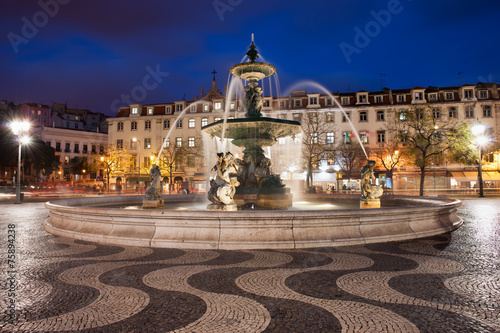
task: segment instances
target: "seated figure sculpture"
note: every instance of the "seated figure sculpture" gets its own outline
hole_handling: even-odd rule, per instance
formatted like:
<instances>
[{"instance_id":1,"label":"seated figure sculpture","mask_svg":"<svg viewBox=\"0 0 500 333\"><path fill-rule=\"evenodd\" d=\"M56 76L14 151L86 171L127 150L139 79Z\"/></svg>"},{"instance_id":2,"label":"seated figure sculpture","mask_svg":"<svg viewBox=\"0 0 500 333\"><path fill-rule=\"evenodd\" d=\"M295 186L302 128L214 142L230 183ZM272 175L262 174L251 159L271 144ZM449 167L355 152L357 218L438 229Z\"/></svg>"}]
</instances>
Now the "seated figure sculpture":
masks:
<instances>
[{"instance_id":1,"label":"seated figure sculpture","mask_svg":"<svg viewBox=\"0 0 500 333\"><path fill-rule=\"evenodd\" d=\"M150 177L151 185L147 188L145 192L145 196L146 200L160 200L162 199L161 194L162 187L161 176L161 172L159 166L155 164L153 164L150 170Z\"/></svg>"},{"instance_id":2,"label":"seated figure sculpture","mask_svg":"<svg viewBox=\"0 0 500 333\"><path fill-rule=\"evenodd\" d=\"M377 199L383 194L383 190L381 186L374 184L375 180L375 177L373 169L375 165L375 161L369 159L368 162L361 170L361 191L362 199L369 200Z\"/></svg>"},{"instance_id":3,"label":"seated figure sculpture","mask_svg":"<svg viewBox=\"0 0 500 333\"><path fill-rule=\"evenodd\" d=\"M210 181L210 189L208 193L208 198L214 205L220 205L223 210L223 206L234 205L234 201L233 198L237 187L239 183L236 177L237 165L236 167L233 155L229 151L225 155L222 153L218 153L218 161L211 171L216 173L216 178Z\"/></svg>"}]
</instances>

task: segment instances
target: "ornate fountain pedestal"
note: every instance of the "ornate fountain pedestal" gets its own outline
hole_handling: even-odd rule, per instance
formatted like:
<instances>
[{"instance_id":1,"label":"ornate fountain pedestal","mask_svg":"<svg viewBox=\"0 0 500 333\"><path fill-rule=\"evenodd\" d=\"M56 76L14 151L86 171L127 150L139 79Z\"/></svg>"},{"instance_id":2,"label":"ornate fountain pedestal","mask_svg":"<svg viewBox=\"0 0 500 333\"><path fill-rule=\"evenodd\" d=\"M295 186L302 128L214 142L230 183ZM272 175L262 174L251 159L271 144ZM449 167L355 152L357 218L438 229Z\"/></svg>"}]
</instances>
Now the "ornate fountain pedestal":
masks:
<instances>
[{"instance_id":1,"label":"ornate fountain pedestal","mask_svg":"<svg viewBox=\"0 0 500 333\"><path fill-rule=\"evenodd\" d=\"M362 198L360 201L360 208L363 209L376 208L380 208L381 206L380 199L374 199Z\"/></svg>"},{"instance_id":2,"label":"ornate fountain pedestal","mask_svg":"<svg viewBox=\"0 0 500 333\"><path fill-rule=\"evenodd\" d=\"M219 154L219 167L214 167L213 172L219 168L218 177L213 183L208 198L214 203L209 205L209 209L218 210L229 210L228 204L236 204L238 208L247 209L287 209L292 206L292 195L289 188L285 187L278 175L272 173L270 159L265 156L262 148L274 145L279 138L293 136L302 132L300 122L281 119L262 117L261 111L263 106L262 89L258 84L259 80L274 74L277 70L272 65L255 61L258 56L253 40L250 49L247 53L250 62L238 64L231 68L231 73L248 81L248 86L244 87L245 95L243 101L243 105L246 111L245 118L222 120L203 127L202 130L213 137L232 139L232 144L239 147L244 147L243 158L233 160L233 171L227 171L232 174L224 177L224 163L220 160L225 157ZM219 193L222 186L228 186L217 179L225 179L226 184L230 182L231 177L237 179L235 189L227 203L224 202L225 193ZM220 201L225 207L220 206Z\"/></svg>"}]
</instances>

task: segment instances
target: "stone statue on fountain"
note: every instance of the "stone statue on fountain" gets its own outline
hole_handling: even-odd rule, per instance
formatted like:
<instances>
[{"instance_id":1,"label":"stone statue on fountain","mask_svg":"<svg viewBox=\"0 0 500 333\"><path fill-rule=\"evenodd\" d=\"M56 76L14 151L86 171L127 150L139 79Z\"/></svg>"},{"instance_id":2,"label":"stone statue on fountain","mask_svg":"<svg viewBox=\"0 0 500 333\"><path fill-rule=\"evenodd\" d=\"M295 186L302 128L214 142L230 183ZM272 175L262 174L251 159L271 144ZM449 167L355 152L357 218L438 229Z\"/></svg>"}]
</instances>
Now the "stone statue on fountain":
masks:
<instances>
[{"instance_id":1,"label":"stone statue on fountain","mask_svg":"<svg viewBox=\"0 0 500 333\"><path fill-rule=\"evenodd\" d=\"M257 85L255 87L247 86L244 88L245 92L244 105L247 111L245 115L248 118L259 118L262 116L261 111L263 106L262 95L261 97L262 92L262 88Z\"/></svg>"},{"instance_id":2,"label":"stone statue on fountain","mask_svg":"<svg viewBox=\"0 0 500 333\"><path fill-rule=\"evenodd\" d=\"M164 201L161 195L162 189L161 172L159 166L155 164L153 164L150 170L150 179L151 185L146 188L145 194L145 198L143 201L143 208L154 208L163 207Z\"/></svg>"},{"instance_id":3,"label":"stone statue on fountain","mask_svg":"<svg viewBox=\"0 0 500 333\"><path fill-rule=\"evenodd\" d=\"M372 160L368 160L367 164L361 170L361 208L380 208L380 201L379 197L383 195L383 188L379 185L375 185L375 176L373 170L376 162Z\"/></svg>"},{"instance_id":4,"label":"stone statue on fountain","mask_svg":"<svg viewBox=\"0 0 500 333\"><path fill-rule=\"evenodd\" d=\"M210 189L208 193L208 199L213 203L208 206L208 210L237 210L237 206L233 199L236 189L239 184L237 177L238 166L236 164L232 153L228 152L226 154L222 153L217 154L218 158L217 164L213 167L211 171L216 173L216 178L210 181Z\"/></svg>"}]
</instances>

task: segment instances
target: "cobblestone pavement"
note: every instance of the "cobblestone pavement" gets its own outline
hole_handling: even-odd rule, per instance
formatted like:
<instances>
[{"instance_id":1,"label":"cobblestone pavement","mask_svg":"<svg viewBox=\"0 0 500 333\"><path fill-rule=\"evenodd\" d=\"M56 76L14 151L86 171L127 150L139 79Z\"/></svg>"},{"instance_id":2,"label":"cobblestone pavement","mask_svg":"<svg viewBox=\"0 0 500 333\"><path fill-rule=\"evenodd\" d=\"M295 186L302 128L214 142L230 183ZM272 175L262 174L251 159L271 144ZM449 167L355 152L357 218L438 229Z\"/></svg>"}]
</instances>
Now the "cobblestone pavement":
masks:
<instances>
[{"instance_id":1,"label":"cobblestone pavement","mask_svg":"<svg viewBox=\"0 0 500 333\"><path fill-rule=\"evenodd\" d=\"M21 205L1 205L0 228L0 330L4 332L302 332L500 332L500 199L464 199L459 213L465 222L462 228L450 234L418 240L361 246L299 250L268 250L232 251L161 249L99 245L50 235L43 230L42 223L48 214L42 203L25 203Z\"/></svg>"}]
</instances>

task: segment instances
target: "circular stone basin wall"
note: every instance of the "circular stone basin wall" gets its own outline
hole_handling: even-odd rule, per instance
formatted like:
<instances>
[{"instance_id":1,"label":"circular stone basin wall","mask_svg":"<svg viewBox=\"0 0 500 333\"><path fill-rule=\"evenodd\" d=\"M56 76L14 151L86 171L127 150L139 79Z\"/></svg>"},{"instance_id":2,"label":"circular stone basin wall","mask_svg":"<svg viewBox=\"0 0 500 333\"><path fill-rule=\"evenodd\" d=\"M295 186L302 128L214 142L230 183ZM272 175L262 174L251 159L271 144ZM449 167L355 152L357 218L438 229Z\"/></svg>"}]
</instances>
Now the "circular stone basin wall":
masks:
<instances>
[{"instance_id":1,"label":"circular stone basin wall","mask_svg":"<svg viewBox=\"0 0 500 333\"><path fill-rule=\"evenodd\" d=\"M457 209L462 203L458 200L423 197L396 197L392 199L382 199L383 204L386 200L395 200L399 206L373 209L317 210L249 210L229 212L200 210L130 209L108 207L121 205L125 206L141 204L143 196L125 196L119 197L74 198L47 202L46 206L51 212L44 224L45 230L53 234L88 241L107 244L153 247L212 249L286 249L351 245L412 239L445 233L458 228L463 222L456 214ZM189 202L195 199L201 200L201 196L185 195L164 196L166 202ZM336 200L330 197L331 203Z\"/></svg>"}]
</instances>

